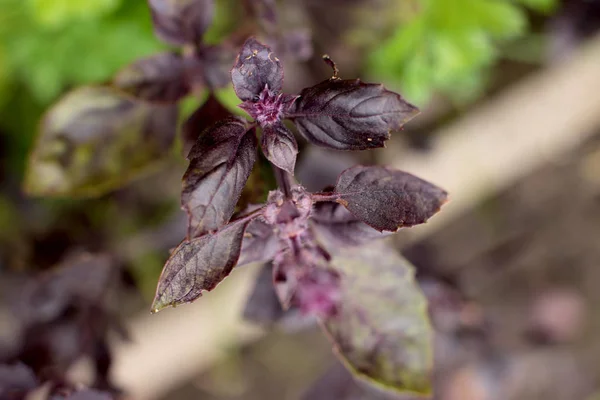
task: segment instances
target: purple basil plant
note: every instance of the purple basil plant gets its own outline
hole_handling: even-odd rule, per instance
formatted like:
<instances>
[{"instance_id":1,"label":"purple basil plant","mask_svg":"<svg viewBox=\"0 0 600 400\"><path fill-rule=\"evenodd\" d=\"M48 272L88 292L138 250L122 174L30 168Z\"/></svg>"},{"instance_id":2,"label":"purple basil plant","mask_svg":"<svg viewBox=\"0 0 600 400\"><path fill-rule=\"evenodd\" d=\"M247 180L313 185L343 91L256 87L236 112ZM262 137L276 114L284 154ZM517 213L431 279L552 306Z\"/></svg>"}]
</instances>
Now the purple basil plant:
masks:
<instances>
[{"instance_id":1,"label":"purple basil plant","mask_svg":"<svg viewBox=\"0 0 600 400\"><path fill-rule=\"evenodd\" d=\"M188 236L172 253L161 274L152 308L154 313L164 308L194 301L205 291L210 291L231 273L234 267L253 262L271 263L274 290L284 310L292 307L321 321L343 357L357 374L395 388L404 388L421 393L429 391L428 334L407 336L408 347L414 337L413 349L401 350L392 333L378 321L369 321L369 310L358 305L347 307L346 292L352 291L348 275L331 266L335 248L358 246L397 230L426 222L447 201L447 193L438 187L408 173L381 166L354 166L342 172L333 188L317 193L310 193L293 179L298 147L294 133L283 123L290 120L303 138L316 145L338 150L364 150L383 146L392 131L397 131L419 111L396 93L387 90L381 85L340 79L334 63L325 57L334 70L333 77L293 95L283 93L283 70L281 61L268 46L251 37L244 43L231 71L233 86L243 108L252 119L229 116L205 128L189 152L189 166L183 178L182 207L189 216ZM259 142L264 155L272 165L279 188L270 192L265 204L253 206L234 216L235 208L256 161ZM376 245L370 251L372 274L397 272L396 266L404 262L385 250L379 255ZM355 341L350 323L355 317L364 318L369 340ZM429 326L418 294L414 306L423 330ZM393 359L394 368L386 370L383 362L373 360L385 352ZM380 288L370 286L368 290L394 291L383 282ZM392 275L394 279L411 280L405 276ZM401 374L408 364L411 374ZM410 358L414 349L418 349L414 359Z\"/></svg>"},{"instance_id":2,"label":"purple basil plant","mask_svg":"<svg viewBox=\"0 0 600 400\"><path fill-rule=\"evenodd\" d=\"M245 43L235 62L231 75L235 91L253 122L237 116L225 118L203 131L189 153L190 165L183 178L182 206L189 215L188 237L175 249L163 270L152 309L156 312L163 308L196 300L204 290L211 290L226 277L239 262L272 260L274 265L274 282L283 307L294 305L306 312L324 316L335 315L338 304L339 275L327 267L331 256L315 238L312 226L327 218L329 230L336 227L330 220L354 221L349 233L347 224L339 228L342 235L350 235L350 242L423 223L440 209L446 198L445 191L408 173L379 166L355 166L341 173L334 189L328 192L310 193L294 182L293 176L298 147L294 134L282 123L286 119L292 121L301 135L311 143L340 150L361 150L383 146L392 131L397 131L418 112L416 108L379 84L369 84L356 80L343 80L335 76L295 95L283 94L283 64L268 46L251 37ZM267 203L232 220L236 205L256 160L259 129L261 150L273 166L280 188L269 193Z\"/></svg>"}]
</instances>

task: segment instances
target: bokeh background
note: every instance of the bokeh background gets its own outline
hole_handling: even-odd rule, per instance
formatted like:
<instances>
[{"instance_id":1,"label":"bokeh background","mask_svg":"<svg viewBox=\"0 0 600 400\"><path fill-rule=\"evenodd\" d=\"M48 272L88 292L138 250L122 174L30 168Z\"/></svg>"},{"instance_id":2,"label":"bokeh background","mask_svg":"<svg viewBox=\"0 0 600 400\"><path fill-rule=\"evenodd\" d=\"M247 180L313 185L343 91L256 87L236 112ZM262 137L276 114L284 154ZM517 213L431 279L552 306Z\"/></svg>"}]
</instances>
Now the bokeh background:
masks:
<instances>
[{"instance_id":1,"label":"bokeh background","mask_svg":"<svg viewBox=\"0 0 600 400\"><path fill-rule=\"evenodd\" d=\"M326 52L338 63L341 77L381 82L421 108L421 115L392 137L386 148L361 154L328 152L307 147L301 152L297 176L305 185L328 185L343 168L356 162L389 164L427 179L449 190L451 201L429 224L399 233L393 242L416 267L420 284L430 299L432 319L436 328L436 400L600 400L600 290L600 127L600 0L283 0L278 3L281 23L310 31L314 53L307 61L286 60L286 88L289 93L327 78L330 73L319 57ZM149 316L149 308L157 278L170 250L184 237L186 218L179 208L180 180L186 165L179 144L167 149L160 167L102 196L91 198L45 198L28 196L22 189L29 154L35 143L38 124L43 112L64 93L77 86L107 82L121 67L140 57L166 49L154 36L146 2L141 0L0 0L0 350L19 341L23 316L16 306L29 283L79 252L107 254L119 268L108 296L109 307L129 333L129 342L111 336L112 378L130 399L144 399L379 399L354 387L336 364L330 345L312 324L287 321L265 328L242 321L241 315L258 269L256 265L238 270L217 289L191 305ZM215 21L205 38L212 44L248 22L238 0L218 0ZM82 359L69 368L74 380L91 384L89 360ZM347 388L332 395L309 390L325 372L330 371L324 386ZM202 98L187 100L181 107L181 121L201 102ZM231 87L221 90L219 98L232 108L237 104Z\"/></svg>"}]
</instances>

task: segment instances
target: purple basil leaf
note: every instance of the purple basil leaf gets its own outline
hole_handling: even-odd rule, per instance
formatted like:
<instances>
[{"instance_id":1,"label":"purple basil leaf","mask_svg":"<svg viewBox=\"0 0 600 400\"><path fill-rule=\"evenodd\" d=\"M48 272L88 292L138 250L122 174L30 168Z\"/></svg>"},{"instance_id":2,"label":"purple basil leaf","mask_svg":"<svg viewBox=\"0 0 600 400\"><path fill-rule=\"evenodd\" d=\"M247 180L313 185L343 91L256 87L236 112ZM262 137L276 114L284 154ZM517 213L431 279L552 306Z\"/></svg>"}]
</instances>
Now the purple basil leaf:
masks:
<instances>
[{"instance_id":1,"label":"purple basil leaf","mask_svg":"<svg viewBox=\"0 0 600 400\"><path fill-rule=\"evenodd\" d=\"M191 89L186 74L186 69L184 60L180 55L173 53L163 53L139 60L128 66L119 72L112 83L118 88L138 99L152 102L165 103L174 103L187 95Z\"/></svg>"},{"instance_id":2,"label":"purple basil leaf","mask_svg":"<svg viewBox=\"0 0 600 400\"><path fill-rule=\"evenodd\" d=\"M248 224L248 220L240 220L231 223L220 230L213 233L209 233L191 240L182 242L173 252L165 265L159 280L156 295L152 307L153 312L157 312L166 307L192 302L202 295L202 291L209 291L215 288L229 274L236 264L239 257L245 228Z\"/></svg>"},{"instance_id":3,"label":"purple basil leaf","mask_svg":"<svg viewBox=\"0 0 600 400\"><path fill-rule=\"evenodd\" d=\"M188 157L190 164L183 178L182 207L189 214L189 225L188 234L190 238L218 229L227 223L235 211L235 206L241 194L256 159L257 141L254 128L249 129L243 119L231 117L214 125L203 133L192 148Z\"/></svg>"},{"instance_id":4,"label":"purple basil leaf","mask_svg":"<svg viewBox=\"0 0 600 400\"><path fill-rule=\"evenodd\" d=\"M39 137L31 154L25 180L25 190L31 194L49 196L96 196L119 187L151 168L168 155L168 151L175 137L178 117L177 107L156 105L137 101L110 87L81 87L69 93L61 99L45 114L40 125Z\"/></svg>"},{"instance_id":5,"label":"purple basil leaf","mask_svg":"<svg viewBox=\"0 0 600 400\"><path fill-rule=\"evenodd\" d=\"M277 58L269 47L259 42L254 38L249 38L244 44L239 54L231 71L231 77L236 94L242 101L255 101L266 87L272 94L276 94L281 91L283 83L283 67L279 59Z\"/></svg>"},{"instance_id":6,"label":"purple basil leaf","mask_svg":"<svg viewBox=\"0 0 600 400\"><path fill-rule=\"evenodd\" d=\"M206 102L193 112L183 125L181 130L182 134L184 155L187 155L195 143L202 132L217 122L226 118L232 116L231 112L221 104L211 91Z\"/></svg>"},{"instance_id":7,"label":"purple basil leaf","mask_svg":"<svg viewBox=\"0 0 600 400\"><path fill-rule=\"evenodd\" d=\"M282 123L277 123L272 125L267 125L263 127L262 132L261 147L266 158L273 164L281 169L285 170L293 175L298 151L298 146L295 138L292 132L287 129Z\"/></svg>"},{"instance_id":8,"label":"purple basil leaf","mask_svg":"<svg viewBox=\"0 0 600 400\"><path fill-rule=\"evenodd\" d=\"M339 176L334 193L330 195L332 199L343 205L359 219L376 229L382 231L394 231L402 227L409 227L426 222L430 217L437 213L447 199L447 193L442 189L411 174L385 167L377 166L356 166L346 170Z\"/></svg>"},{"instance_id":9,"label":"purple basil leaf","mask_svg":"<svg viewBox=\"0 0 600 400\"><path fill-rule=\"evenodd\" d=\"M281 306L278 298L273 286L273 277L272 266L270 263L264 265L258 275L243 312L244 319L257 324L266 325L274 323L280 320L286 314Z\"/></svg>"},{"instance_id":10,"label":"purple basil leaf","mask_svg":"<svg viewBox=\"0 0 600 400\"><path fill-rule=\"evenodd\" d=\"M311 218L312 223L317 235L321 241L325 243L330 251L337 249L338 247L357 246L372 240L382 238L390 234L386 232L381 232L364 223L340 204L331 202L320 202L315 204Z\"/></svg>"},{"instance_id":11,"label":"purple basil leaf","mask_svg":"<svg viewBox=\"0 0 600 400\"><path fill-rule=\"evenodd\" d=\"M360 150L364 149L382 147L385 141L389 139L390 131L399 131L404 124L418 113L418 109L404 100L399 94L386 90L381 84L371 84L363 83L359 80L350 80L330 79L301 91L300 96L285 114L284 118L292 119L298 128L299 132L312 143L323 146L343 150Z\"/></svg>"},{"instance_id":12,"label":"purple basil leaf","mask_svg":"<svg viewBox=\"0 0 600 400\"><path fill-rule=\"evenodd\" d=\"M173 45L183 45L187 43L198 43L204 33L210 25L213 19L214 11L214 0L148 0L153 20L155 34L162 40Z\"/></svg>"},{"instance_id":13,"label":"purple basil leaf","mask_svg":"<svg viewBox=\"0 0 600 400\"><path fill-rule=\"evenodd\" d=\"M273 227L267 224L259 218L250 223L246 230L243 241L240 258L237 265L238 266L256 262L267 262L272 260L282 247L281 241L275 232Z\"/></svg>"},{"instance_id":14,"label":"purple basil leaf","mask_svg":"<svg viewBox=\"0 0 600 400\"><path fill-rule=\"evenodd\" d=\"M0 364L0 399L15 400L25 399L28 392L34 390L39 384L32 370L24 364L6 365Z\"/></svg>"},{"instance_id":15,"label":"purple basil leaf","mask_svg":"<svg viewBox=\"0 0 600 400\"><path fill-rule=\"evenodd\" d=\"M383 241L375 241L363 246L350 248L332 259L331 266L341 275L339 311L323 321L323 326L336 346L336 354L344 360L344 364L356 375L377 386L400 392L411 392L415 394L429 394L431 382L433 333L428 316L426 299L414 278L414 267Z\"/></svg>"}]
</instances>

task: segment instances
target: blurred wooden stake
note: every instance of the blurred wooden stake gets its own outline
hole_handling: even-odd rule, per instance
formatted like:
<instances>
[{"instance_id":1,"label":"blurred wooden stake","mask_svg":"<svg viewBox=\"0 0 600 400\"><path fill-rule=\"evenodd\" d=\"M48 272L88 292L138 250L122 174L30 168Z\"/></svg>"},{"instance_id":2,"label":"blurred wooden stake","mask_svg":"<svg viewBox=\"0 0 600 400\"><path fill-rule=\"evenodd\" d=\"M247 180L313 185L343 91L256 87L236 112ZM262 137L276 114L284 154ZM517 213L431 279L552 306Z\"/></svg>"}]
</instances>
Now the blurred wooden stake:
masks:
<instances>
[{"instance_id":1,"label":"blurred wooden stake","mask_svg":"<svg viewBox=\"0 0 600 400\"><path fill-rule=\"evenodd\" d=\"M486 197L503 189L544 163L560 160L562 154L574 148L600 129L600 36L597 36L574 54L573 58L552 67L508 88L495 98L488 101L451 125L444 127L434 135L431 152L424 154L407 153L398 158L398 151L391 148L384 150L382 163L401 169L438 184L450 193L450 202L444 206L443 211L426 224L404 231L405 236L413 240L439 228Z\"/></svg>"},{"instance_id":2,"label":"blurred wooden stake","mask_svg":"<svg viewBox=\"0 0 600 400\"><path fill-rule=\"evenodd\" d=\"M237 269L214 291L203 295L195 304L166 309L154 315L150 315L150 309L128 325L132 338L132 343L113 343L116 350L113 376L117 385L123 388L132 400L147 400L159 398L193 378L203 370L211 366L231 348L259 338L262 334L261 330L240 321L240 316L257 270L253 265Z\"/></svg>"}]
</instances>

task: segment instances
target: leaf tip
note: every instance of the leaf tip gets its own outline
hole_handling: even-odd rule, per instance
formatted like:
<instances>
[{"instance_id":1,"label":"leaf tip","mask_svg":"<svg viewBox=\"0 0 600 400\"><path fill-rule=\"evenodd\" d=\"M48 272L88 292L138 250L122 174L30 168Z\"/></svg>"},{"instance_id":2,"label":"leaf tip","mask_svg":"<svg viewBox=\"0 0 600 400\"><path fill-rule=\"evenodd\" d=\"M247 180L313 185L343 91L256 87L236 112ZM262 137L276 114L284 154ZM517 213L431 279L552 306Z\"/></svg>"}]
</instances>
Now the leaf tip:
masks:
<instances>
[{"instance_id":1,"label":"leaf tip","mask_svg":"<svg viewBox=\"0 0 600 400\"><path fill-rule=\"evenodd\" d=\"M166 308L171 307L175 308L177 304L174 302L166 302L161 296L157 294L157 295L153 302L151 306L151 314L155 314L161 311Z\"/></svg>"}]
</instances>

